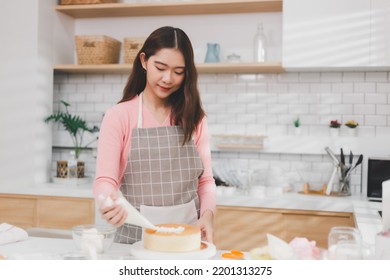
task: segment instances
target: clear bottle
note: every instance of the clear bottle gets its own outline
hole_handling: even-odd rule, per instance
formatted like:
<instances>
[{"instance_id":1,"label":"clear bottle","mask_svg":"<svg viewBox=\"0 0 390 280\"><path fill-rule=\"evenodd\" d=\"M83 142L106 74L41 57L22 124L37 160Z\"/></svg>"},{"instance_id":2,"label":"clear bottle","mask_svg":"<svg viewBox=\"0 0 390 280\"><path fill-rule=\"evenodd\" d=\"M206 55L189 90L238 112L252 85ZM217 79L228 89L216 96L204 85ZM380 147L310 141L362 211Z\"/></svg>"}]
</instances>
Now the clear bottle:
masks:
<instances>
[{"instance_id":1,"label":"clear bottle","mask_svg":"<svg viewBox=\"0 0 390 280\"><path fill-rule=\"evenodd\" d=\"M257 62L265 62L266 60L266 37L263 30L263 24L261 23L259 23L257 27L257 31L254 38L254 61Z\"/></svg>"},{"instance_id":2,"label":"clear bottle","mask_svg":"<svg viewBox=\"0 0 390 280\"><path fill-rule=\"evenodd\" d=\"M68 162L67 161L68 167L68 178L77 178L77 161L75 151L70 151Z\"/></svg>"}]
</instances>

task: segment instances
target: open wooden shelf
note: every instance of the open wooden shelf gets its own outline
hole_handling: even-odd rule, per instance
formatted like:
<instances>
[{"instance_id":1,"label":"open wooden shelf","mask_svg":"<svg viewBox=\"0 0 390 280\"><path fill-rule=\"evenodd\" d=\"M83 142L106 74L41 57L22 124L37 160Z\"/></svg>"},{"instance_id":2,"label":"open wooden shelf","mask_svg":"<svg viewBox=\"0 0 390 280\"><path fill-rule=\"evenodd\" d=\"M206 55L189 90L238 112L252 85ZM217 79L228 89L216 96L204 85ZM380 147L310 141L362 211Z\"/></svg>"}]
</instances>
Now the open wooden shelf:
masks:
<instances>
[{"instance_id":1,"label":"open wooden shelf","mask_svg":"<svg viewBox=\"0 0 390 280\"><path fill-rule=\"evenodd\" d=\"M197 67L199 73L236 73L240 74L249 73L280 73L284 71L280 62L266 62L264 63L206 63L198 64ZM54 72L75 73L95 73L103 74L107 73L114 74L126 74L130 73L132 69L132 65L128 64L112 64L90 65L61 64L54 67Z\"/></svg>"},{"instance_id":2,"label":"open wooden shelf","mask_svg":"<svg viewBox=\"0 0 390 280\"><path fill-rule=\"evenodd\" d=\"M134 16L150 16L173 15L217 14L238 13L275 12L281 12L282 8L283 0L228 0L224 1L212 0L204 0L202 1L187 1L165 2L137 3L118 3L96 4L74 5L57 5L56 8L57 11L68 15L75 18L117 17Z\"/></svg>"}]
</instances>

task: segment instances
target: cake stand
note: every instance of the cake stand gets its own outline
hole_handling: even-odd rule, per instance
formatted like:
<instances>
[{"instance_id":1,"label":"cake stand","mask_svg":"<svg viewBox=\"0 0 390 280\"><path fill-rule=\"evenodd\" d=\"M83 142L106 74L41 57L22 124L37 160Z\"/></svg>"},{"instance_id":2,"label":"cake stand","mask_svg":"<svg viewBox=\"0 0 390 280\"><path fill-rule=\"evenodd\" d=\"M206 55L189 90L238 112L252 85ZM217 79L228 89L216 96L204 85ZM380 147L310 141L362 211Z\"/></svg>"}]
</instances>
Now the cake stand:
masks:
<instances>
[{"instance_id":1,"label":"cake stand","mask_svg":"<svg viewBox=\"0 0 390 280\"><path fill-rule=\"evenodd\" d=\"M131 250L132 255L138 259L149 260L157 260L155 259L164 260L202 260L209 259L215 256L216 252L216 248L214 244L202 241L200 249L196 251L184 252L162 252L145 249L143 245L143 241L138 241L132 245Z\"/></svg>"}]
</instances>

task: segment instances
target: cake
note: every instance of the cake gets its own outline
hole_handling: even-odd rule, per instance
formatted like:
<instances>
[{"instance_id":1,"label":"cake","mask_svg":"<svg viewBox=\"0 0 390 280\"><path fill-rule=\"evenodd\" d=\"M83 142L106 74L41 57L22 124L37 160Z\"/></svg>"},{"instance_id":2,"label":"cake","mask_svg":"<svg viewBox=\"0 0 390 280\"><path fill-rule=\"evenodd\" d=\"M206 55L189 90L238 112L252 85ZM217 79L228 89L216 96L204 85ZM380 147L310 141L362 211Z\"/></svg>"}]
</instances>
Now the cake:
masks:
<instances>
[{"instance_id":1,"label":"cake","mask_svg":"<svg viewBox=\"0 0 390 280\"><path fill-rule=\"evenodd\" d=\"M157 224L157 230L153 229L145 229L143 236L143 244L145 249L156 251L165 252L187 252L199 250L201 247L201 232L199 228L188 224Z\"/></svg>"}]
</instances>

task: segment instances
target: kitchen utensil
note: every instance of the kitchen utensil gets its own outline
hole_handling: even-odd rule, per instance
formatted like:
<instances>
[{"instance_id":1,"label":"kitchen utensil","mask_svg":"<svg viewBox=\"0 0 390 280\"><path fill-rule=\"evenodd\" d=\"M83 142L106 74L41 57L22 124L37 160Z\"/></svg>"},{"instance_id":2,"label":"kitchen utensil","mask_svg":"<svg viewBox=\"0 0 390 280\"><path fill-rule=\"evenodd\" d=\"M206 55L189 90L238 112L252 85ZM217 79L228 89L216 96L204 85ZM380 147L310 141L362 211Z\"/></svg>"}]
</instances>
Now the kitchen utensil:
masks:
<instances>
[{"instance_id":1,"label":"kitchen utensil","mask_svg":"<svg viewBox=\"0 0 390 280\"><path fill-rule=\"evenodd\" d=\"M359 165L361 164L363 159L363 155L361 154L358 159L354 166L349 169L345 177L346 177L350 176L351 172Z\"/></svg>"},{"instance_id":2,"label":"kitchen utensil","mask_svg":"<svg viewBox=\"0 0 390 280\"><path fill-rule=\"evenodd\" d=\"M334 162L334 164L339 165L340 165L340 161L337 158L333 152L329 147L325 147L325 150L333 160Z\"/></svg>"},{"instance_id":3,"label":"kitchen utensil","mask_svg":"<svg viewBox=\"0 0 390 280\"><path fill-rule=\"evenodd\" d=\"M144 228L148 228L156 230L159 229L149 221L133 206L123 197L122 193L119 193L119 197L116 199L115 203L120 205L125 208L128 214L125 223L139 226ZM109 207L113 205L113 200L109 197L104 198L100 196L98 197L103 200L103 204L105 207Z\"/></svg>"},{"instance_id":4,"label":"kitchen utensil","mask_svg":"<svg viewBox=\"0 0 390 280\"><path fill-rule=\"evenodd\" d=\"M349 160L349 165L352 166L353 160L353 155L352 151L350 151Z\"/></svg>"},{"instance_id":5,"label":"kitchen utensil","mask_svg":"<svg viewBox=\"0 0 390 280\"><path fill-rule=\"evenodd\" d=\"M326 191L326 195L330 195L330 193L331 193L334 180L336 174L338 169L338 167L339 166L335 165L331 176L329 181L327 185Z\"/></svg>"},{"instance_id":6,"label":"kitchen utensil","mask_svg":"<svg viewBox=\"0 0 390 280\"><path fill-rule=\"evenodd\" d=\"M343 148L340 148L340 160L343 165L345 165L345 158L343 150Z\"/></svg>"},{"instance_id":7,"label":"kitchen utensil","mask_svg":"<svg viewBox=\"0 0 390 280\"><path fill-rule=\"evenodd\" d=\"M344 177L341 178L343 182L342 183L339 189L340 189L340 193L341 192L345 191L344 188L347 182L349 182L349 178L352 172L357 166L361 164L363 159L363 155L361 154L358 159L354 166L349 168Z\"/></svg>"}]
</instances>

